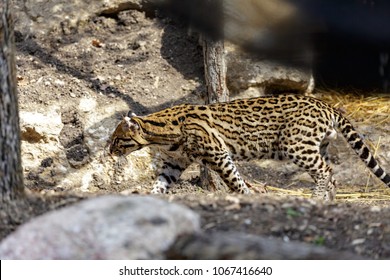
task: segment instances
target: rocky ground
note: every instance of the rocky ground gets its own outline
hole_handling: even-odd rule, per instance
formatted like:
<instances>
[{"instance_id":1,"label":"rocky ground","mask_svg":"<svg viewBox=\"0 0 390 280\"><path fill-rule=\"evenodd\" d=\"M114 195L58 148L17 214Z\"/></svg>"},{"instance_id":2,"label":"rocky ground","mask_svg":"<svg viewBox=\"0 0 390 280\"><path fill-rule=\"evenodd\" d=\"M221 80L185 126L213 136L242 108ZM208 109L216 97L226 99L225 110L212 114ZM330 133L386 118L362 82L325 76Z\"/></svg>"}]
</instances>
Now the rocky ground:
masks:
<instances>
[{"instance_id":1,"label":"rocky ground","mask_svg":"<svg viewBox=\"0 0 390 280\"><path fill-rule=\"evenodd\" d=\"M23 1L14 0L17 12L16 37L16 56L22 136L23 162L26 187L35 199L31 204L33 216L55 209L93 195L119 193L130 196L147 195L150 190L157 163L144 149L125 159L114 159L106 155L107 140L121 117L130 109L138 114L144 114L184 102L204 103L203 63L202 51L196 34L189 34L187 29L178 22L141 11L137 8L107 15L101 12L104 8L92 6L87 13L84 6L76 6L84 1L75 1L73 9L66 5L54 5L46 10L39 6L31 6L28 17L22 7ZM317 246L349 252L366 258L379 259L390 257L390 193L383 184L374 179L367 180L369 173L343 140L339 140L330 148L336 176L342 187L335 202L328 204L307 199L313 181L291 164L269 161L241 163L240 170L248 181L266 186L269 194L245 196L226 193L223 189L215 192L202 189L197 183L198 167L192 165L169 195L160 196L165 200L185 205L200 214L201 228L205 233L238 232L276 238L284 242L299 241ZM389 124L367 124L354 119L359 131L365 135L368 143L380 144L377 150L379 161L390 171L390 151ZM232 69L228 82L233 93L250 88L253 84L245 86L233 79L237 76ZM1 237L15 229L16 225L2 225Z\"/></svg>"}]
</instances>

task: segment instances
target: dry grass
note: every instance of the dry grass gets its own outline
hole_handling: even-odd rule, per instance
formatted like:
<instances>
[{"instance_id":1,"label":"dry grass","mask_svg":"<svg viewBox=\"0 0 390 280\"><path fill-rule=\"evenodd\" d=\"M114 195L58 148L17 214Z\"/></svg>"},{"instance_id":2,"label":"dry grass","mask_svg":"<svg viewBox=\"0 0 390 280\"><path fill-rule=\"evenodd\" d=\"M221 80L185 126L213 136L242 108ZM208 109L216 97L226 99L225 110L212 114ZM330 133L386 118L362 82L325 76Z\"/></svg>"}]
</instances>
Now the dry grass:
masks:
<instances>
[{"instance_id":1,"label":"dry grass","mask_svg":"<svg viewBox=\"0 0 390 280\"><path fill-rule=\"evenodd\" d=\"M385 191L381 192L377 191L365 192L357 192L352 190L348 191L344 190L342 194L340 189L339 192L336 196L336 200L340 200L349 201L357 200L362 201L362 200L371 201L390 201L390 191ZM267 190L271 193L283 195L296 196L310 198L312 193L307 189L303 190L300 189L296 190L291 190L280 188L270 186L266 186Z\"/></svg>"},{"instance_id":2,"label":"dry grass","mask_svg":"<svg viewBox=\"0 0 390 280\"><path fill-rule=\"evenodd\" d=\"M323 100L334 107L339 109L346 117L355 121L356 122L368 124L376 126L390 122L390 98L389 94L373 93L369 93L361 94L353 92L340 92L332 90L327 91L319 91L319 98Z\"/></svg>"}]
</instances>

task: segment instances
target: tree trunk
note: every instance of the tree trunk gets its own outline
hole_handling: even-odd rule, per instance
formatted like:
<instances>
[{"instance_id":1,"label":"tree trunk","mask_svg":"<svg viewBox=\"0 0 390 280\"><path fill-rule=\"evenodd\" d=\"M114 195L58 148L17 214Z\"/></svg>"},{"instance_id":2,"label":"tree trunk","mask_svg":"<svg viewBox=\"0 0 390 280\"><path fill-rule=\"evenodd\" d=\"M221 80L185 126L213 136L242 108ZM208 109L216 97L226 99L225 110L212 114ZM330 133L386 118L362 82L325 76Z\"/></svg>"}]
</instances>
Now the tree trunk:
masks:
<instances>
[{"instance_id":1,"label":"tree trunk","mask_svg":"<svg viewBox=\"0 0 390 280\"><path fill-rule=\"evenodd\" d=\"M224 49L224 41L216 41L209 39L203 39L203 50L205 74L205 77L207 89L207 94L206 103L210 104L218 102L225 102L229 100L229 92L226 85L226 67ZM205 189L212 190L220 189L223 184L217 175L214 172L210 171L202 164L200 178L201 184Z\"/></svg>"},{"instance_id":2,"label":"tree trunk","mask_svg":"<svg viewBox=\"0 0 390 280\"><path fill-rule=\"evenodd\" d=\"M24 198L23 176L21 162L20 134L16 85L16 76L14 53L14 33L9 0L1 0L0 5L0 98L0 202L2 206L15 205L14 201Z\"/></svg>"},{"instance_id":3,"label":"tree trunk","mask_svg":"<svg viewBox=\"0 0 390 280\"><path fill-rule=\"evenodd\" d=\"M226 85L226 71L227 71L225 59L224 48L224 41L215 41L208 39L203 39L203 49L205 72L205 80L206 80L208 103L225 102L229 100L229 93L228 89Z\"/></svg>"}]
</instances>

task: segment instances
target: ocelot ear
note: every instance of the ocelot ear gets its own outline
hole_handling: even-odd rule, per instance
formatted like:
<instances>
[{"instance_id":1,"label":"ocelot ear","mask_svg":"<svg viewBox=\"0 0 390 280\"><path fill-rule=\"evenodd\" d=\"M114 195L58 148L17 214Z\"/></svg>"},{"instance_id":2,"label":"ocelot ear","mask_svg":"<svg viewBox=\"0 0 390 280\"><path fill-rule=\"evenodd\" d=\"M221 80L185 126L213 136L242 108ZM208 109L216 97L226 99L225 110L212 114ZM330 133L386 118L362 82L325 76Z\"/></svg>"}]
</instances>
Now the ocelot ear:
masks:
<instances>
[{"instance_id":1,"label":"ocelot ear","mask_svg":"<svg viewBox=\"0 0 390 280\"><path fill-rule=\"evenodd\" d=\"M139 130L140 127L138 123L130 118L125 116L124 121L122 125L123 130L130 130L134 132L138 130Z\"/></svg>"},{"instance_id":2,"label":"ocelot ear","mask_svg":"<svg viewBox=\"0 0 390 280\"><path fill-rule=\"evenodd\" d=\"M130 110L129 110L127 114L127 117L131 118L138 115L135 114L135 113Z\"/></svg>"}]
</instances>

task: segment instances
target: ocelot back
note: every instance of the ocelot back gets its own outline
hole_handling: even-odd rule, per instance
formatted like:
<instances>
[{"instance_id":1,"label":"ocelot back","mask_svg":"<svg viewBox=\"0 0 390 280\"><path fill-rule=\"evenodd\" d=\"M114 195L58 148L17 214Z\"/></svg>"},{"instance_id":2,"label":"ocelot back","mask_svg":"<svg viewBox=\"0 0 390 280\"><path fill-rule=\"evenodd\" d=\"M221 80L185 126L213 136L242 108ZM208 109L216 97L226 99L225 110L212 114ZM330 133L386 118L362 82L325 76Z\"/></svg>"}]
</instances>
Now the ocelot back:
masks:
<instances>
[{"instance_id":1,"label":"ocelot back","mask_svg":"<svg viewBox=\"0 0 390 280\"><path fill-rule=\"evenodd\" d=\"M337 136L337 128L357 154L379 179L390 187L390 178L379 165L350 122L335 109L323 102L314 98L296 95L275 96L236 100L230 102L207 105L180 105L141 117L135 115L126 117L119 123L110 140L110 153L116 155L124 155L148 146L154 146L161 149L164 163L153 189L153 193L165 193L172 182L176 182L183 171L193 162L200 162L217 172L230 189L240 193L250 193L249 189L237 170L233 160L243 160L269 158L290 160L309 173L316 183L312 197L333 200L336 190L336 181L333 179L327 151L329 140Z\"/></svg>"}]
</instances>

